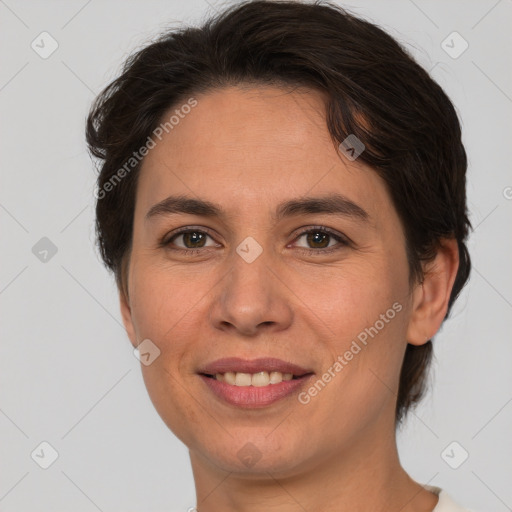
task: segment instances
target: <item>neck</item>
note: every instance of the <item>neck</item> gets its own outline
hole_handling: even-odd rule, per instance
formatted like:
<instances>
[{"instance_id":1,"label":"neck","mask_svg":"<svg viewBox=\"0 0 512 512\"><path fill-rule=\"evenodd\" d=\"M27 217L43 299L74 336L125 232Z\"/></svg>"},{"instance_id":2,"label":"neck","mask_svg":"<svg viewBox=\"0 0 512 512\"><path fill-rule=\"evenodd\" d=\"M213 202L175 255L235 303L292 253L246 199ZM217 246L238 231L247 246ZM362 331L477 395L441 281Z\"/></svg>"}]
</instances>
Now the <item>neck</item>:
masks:
<instances>
[{"instance_id":1,"label":"neck","mask_svg":"<svg viewBox=\"0 0 512 512\"><path fill-rule=\"evenodd\" d=\"M371 510L377 512L396 510L403 512L431 512L439 499L410 478L400 465L393 426L392 432L383 440L382 429L361 437L347 448L333 447L328 453L320 455L317 460L302 463L300 472L289 474L275 473L270 466L248 476L234 471L222 471L197 452L190 450L191 463L195 481L198 512L258 512L264 509L268 511L293 512L304 510L311 512L354 512Z\"/></svg>"}]
</instances>

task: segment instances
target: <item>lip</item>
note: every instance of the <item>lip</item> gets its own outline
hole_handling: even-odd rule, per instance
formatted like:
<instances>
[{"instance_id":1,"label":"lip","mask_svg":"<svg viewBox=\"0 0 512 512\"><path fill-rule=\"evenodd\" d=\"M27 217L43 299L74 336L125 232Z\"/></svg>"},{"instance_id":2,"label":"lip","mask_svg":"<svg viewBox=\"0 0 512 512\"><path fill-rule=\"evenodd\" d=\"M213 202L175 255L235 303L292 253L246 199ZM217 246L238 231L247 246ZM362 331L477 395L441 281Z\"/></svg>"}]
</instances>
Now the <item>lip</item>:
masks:
<instances>
[{"instance_id":1,"label":"lip","mask_svg":"<svg viewBox=\"0 0 512 512\"><path fill-rule=\"evenodd\" d=\"M306 369L292 363L284 361L280 359L269 357L264 357L250 360L234 357L219 359L206 365L198 370L199 374L215 375L217 373L236 372L251 373L255 373L263 371L278 371L282 373L292 373L295 377L300 377L308 373L312 373L312 370Z\"/></svg>"},{"instance_id":2,"label":"lip","mask_svg":"<svg viewBox=\"0 0 512 512\"><path fill-rule=\"evenodd\" d=\"M284 398L293 394L303 387L313 374L307 374L298 378L276 384L271 384L262 387L246 386L237 386L218 381L214 378L201 375L200 376L213 394L224 401L235 406L246 409L266 407Z\"/></svg>"},{"instance_id":3,"label":"lip","mask_svg":"<svg viewBox=\"0 0 512 512\"><path fill-rule=\"evenodd\" d=\"M306 384L315 373L295 364L274 358L261 358L250 360L246 360L238 358L223 358L215 361L201 368L198 373L202 380L211 392L218 398L229 404L246 409L266 407L284 398L293 394ZM282 373L292 373L294 376L292 380L282 381L281 383L258 387L254 386L235 386L215 379L215 373L237 372L256 373L262 371L278 371Z\"/></svg>"}]
</instances>

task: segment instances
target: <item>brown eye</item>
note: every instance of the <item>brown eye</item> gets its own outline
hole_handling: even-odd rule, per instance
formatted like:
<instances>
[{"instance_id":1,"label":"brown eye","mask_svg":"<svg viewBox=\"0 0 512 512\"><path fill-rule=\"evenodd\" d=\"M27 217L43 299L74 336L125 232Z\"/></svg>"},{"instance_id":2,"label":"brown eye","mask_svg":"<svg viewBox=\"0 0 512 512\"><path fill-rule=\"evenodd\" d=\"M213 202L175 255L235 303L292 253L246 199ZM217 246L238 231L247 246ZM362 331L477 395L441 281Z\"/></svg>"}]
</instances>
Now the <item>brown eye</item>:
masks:
<instances>
[{"instance_id":1,"label":"brown eye","mask_svg":"<svg viewBox=\"0 0 512 512\"><path fill-rule=\"evenodd\" d=\"M199 251L199 249L217 246L209 234L199 229L185 229L164 238L160 244L161 247L165 247L177 251ZM208 239L212 241L209 245L207 245Z\"/></svg>"},{"instance_id":2,"label":"brown eye","mask_svg":"<svg viewBox=\"0 0 512 512\"><path fill-rule=\"evenodd\" d=\"M177 236L181 236L184 244L186 248L194 248L203 247L205 243L207 235L201 232L195 231L191 231L183 233Z\"/></svg>"},{"instance_id":3,"label":"brown eye","mask_svg":"<svg viewBox=\"0 0 512 512\"><path fill-rule=\"evenodd\" d=\"M297 239L297 241L303 238L305 238L306 245L299 245L299 248L308 250L312 252L316 251L321 252L329 252L348 245L348 241L340 235L335 234L323 228L315 228L302 233ZM319 250L327 249L323 251Z\"/></svg>"},{"instance_id":4,"label":"brown eye","mask_svg":"<svg viewBox=\"0 0 512 512\"><path fill-rule=\"evenodd\" d=\"M311 245L314 248L324 248L328 247L331 237L329 234L320 232L309 232L306 236L307 243Z\"/></svg>"}]
</instances>

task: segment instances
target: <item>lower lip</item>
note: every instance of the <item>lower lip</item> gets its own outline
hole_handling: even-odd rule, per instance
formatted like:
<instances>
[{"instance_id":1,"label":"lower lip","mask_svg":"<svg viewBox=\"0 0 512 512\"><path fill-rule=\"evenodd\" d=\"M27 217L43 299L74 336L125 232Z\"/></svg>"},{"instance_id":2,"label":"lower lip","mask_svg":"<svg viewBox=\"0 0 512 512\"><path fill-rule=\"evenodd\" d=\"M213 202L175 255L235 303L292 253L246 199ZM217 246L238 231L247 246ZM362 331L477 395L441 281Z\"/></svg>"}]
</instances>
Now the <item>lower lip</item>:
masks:
<instances>
[{"instance_id":1,"label":"lower lip","mask_svg":"<svg viewBox=\"0 0 512 512\"><path fill-rule=\"evenodd\" d=\"M305 385L305 383L313 374L309 374L299 378L259 387L253 386L239 386L231 385L226 383L204 375L199 375L205 383L214 394L228 403L239 407L248 408L261 408L272 404L292 394Z\"/></svg>"}]
</instances>

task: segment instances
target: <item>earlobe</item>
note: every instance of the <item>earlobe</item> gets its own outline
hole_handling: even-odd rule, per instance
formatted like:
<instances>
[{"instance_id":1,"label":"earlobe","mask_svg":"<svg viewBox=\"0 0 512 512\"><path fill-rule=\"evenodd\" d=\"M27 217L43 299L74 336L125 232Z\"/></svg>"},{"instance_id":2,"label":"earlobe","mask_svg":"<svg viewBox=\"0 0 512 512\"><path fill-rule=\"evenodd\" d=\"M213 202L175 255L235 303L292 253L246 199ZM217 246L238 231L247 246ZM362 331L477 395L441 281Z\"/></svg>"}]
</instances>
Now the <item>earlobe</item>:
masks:
<instances>
[{"instance_id":1,"label":"earlobe","mask_svg":"<svg viewBox=\"0 0 512 512\"><path fill-rule=\"evenodd\" d=\"M413 293L413 307L407 333L407 342L413 345L423 345L437 333L445 317L448 307L449 301L459 264L459 257L457 239L442 239L435 258L425 266L423 283L418 283Z\"/></svg>"},{"instance_id":2,"label":"earlobe","mask_svg":"<svg viewBox=\"0 0 512 512\"><path fill-rule=\"evenodd\" d=\"M131 312L131 307L129 301L129 299L124 292L121 290L119 291L120 307L123 323L125 327L128 336L134 348L138 345L135 330L133 323Z\"/></svg>"}]
</instances>

